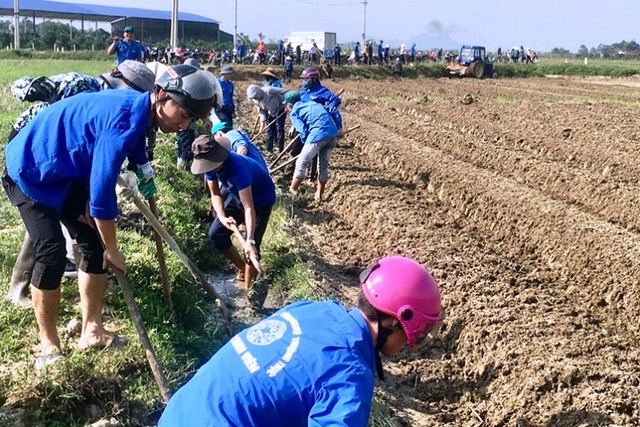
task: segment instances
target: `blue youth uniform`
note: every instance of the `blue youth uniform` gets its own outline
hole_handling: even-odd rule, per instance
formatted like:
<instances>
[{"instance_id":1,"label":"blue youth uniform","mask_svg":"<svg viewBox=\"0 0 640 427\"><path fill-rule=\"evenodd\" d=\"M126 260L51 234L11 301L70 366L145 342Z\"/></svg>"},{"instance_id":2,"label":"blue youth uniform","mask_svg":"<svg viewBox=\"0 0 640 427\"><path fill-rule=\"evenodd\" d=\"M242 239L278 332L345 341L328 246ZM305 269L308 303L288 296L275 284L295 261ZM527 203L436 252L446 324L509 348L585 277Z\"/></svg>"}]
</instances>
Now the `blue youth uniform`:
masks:
<instances>
[{"instance_id":1,"label":"blue youth uniform","mask_svg":"<svg viewBox=\"0 0 640 427\"><path fill-rule=\"evenodd\" d=\"M145 151L145 137L151 105L149 94L123 90L92 93L83 93L55 103L41 112L7 145L5 152L7 172L25 195L31 199L60 211L74 180L87 179L90 187L90 215L96 218L107 220L113 219L118 215L117 201L115 191L103 191L108 188L114 189L122 165L127 155L134 164L143 164L147 162Z\"/></svg>"},{"instance_id":2,"label":"blue youth uniform","mask_svg":"<svg viewBox=\"0 0 640 427\"><path fill-rule=\"evenodd\" d=\"M268 171L268 167L262 155L259 150L251 141L248 135L242 130L238 129L234 129L226 133L225 136L229 139L231 146L231 151L237 152L240 147L247 147L247 156L261 165L264 169Z\"/></svg>"},{"instance_id":3,"label":"blue youth uniform","mask_svg":"<svg viewBox=\"0 0 640 427\"><path fill-rule=\"evenodd\" d=\"M117 65L120 65L123 61L128 60L142 61L145 55L145 47L139 43L134 40L130 43L124 40L120 40L117 44L115 50L116 51Z\"/></svg>"},{"instance_id":4,"label":"blue youth uniform","mask_svg":"<svg viewBox=\"0 0 640 427\"><path fill-rule=\"evenodd\" d=\"M300 101L293 105L290 114L290 119L294 128L300 133L300 137L303 144L313 143L330 138L334 138L338 136L338 129L329 113L320 105L312 101Z\"/></svg>"},{"instance_id":5,"label":"blue youth uniform","mask_svg":"<svg viewBox=\"0 0 640 427\"><path fill-rule=\"evenodd\" d=\"M320 84L319 82L316 82L309 87L303 87L300 91L300 97L302 101L313 101L323 106L331 116L338 130L342 129L342 118L339 109L341 102L340 98L334 94L328 89Z\"/></svg>"},{"instance_id":6,"label":"blue youth uniform","mask_svg":"<svg viewBox=\"0 0 640 427\"><path fill-rule=\"evenodd\" d=\"M349 311L336 301L319 302L298 302L287 306L261 322L241 332L224 345L169 402L159 422L159 427L172 427L186 425L193 427L226 426L261 427L282 426L292 427L325 426L367 427L374 385L375 354L373 341L367 323L359 310Z\"/></svg>"}]
</instances>

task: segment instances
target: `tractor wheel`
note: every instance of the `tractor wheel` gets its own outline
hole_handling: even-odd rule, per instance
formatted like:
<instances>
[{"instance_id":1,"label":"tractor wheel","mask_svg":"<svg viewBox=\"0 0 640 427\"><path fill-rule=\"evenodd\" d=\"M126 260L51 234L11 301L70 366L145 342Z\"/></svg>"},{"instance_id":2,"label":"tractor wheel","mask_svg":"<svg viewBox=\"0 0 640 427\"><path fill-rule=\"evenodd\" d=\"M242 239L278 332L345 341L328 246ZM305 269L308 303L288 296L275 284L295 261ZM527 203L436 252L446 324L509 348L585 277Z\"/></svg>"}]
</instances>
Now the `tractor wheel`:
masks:
<instances>
[{"instance_id":1,"label":"tractor wheel","mask_svg":"<svg viewBox=\"0 0 640 427\"><path fill-rule=\"evenodd\" d=\"M484 75L484 63L480 62L476 62L473 66L472 71L473 69L473 75L477 78L481 79Z\"/></svg>"}]
</instances>

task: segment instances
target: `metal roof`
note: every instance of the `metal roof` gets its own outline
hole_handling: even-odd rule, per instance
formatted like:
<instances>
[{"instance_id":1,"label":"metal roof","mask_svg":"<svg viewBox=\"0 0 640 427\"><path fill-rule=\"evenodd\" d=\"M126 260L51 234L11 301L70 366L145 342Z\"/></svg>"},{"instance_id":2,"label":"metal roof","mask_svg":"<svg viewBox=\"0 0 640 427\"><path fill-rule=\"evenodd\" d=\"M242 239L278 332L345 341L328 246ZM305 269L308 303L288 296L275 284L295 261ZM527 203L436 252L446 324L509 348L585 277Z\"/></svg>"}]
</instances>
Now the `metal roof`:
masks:
<instances>
[{"instance_id":1,"label":"metal roof","mask_svg":"<svg viewBox=\"0 0 640 427\"><path fill-rule=\"evenodd\" d=\"M20 15L27 17L34 14L38 17L57 19L100 21L109 22L123 17L130 18L146 19L171 20L171 11L165 11L136 8L94 5L75 3L67 3L45 0L20 0ZM179 21L197 22L219 24L220 22L209 18L189 13L179 12L178 17ZM14 0L0 0L0 16L12 16L14 12Z\"/></svg>"}]
</instances>

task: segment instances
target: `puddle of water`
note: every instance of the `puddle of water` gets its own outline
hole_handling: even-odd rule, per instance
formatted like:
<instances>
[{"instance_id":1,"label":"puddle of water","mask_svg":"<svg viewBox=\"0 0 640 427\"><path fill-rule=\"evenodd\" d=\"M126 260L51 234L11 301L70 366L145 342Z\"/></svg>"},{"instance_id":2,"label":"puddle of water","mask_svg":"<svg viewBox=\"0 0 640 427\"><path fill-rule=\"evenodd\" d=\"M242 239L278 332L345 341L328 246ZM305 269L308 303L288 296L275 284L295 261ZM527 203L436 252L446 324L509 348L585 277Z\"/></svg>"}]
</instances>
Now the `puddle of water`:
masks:
<instances>
[{"instance_id":1,"label":"puddle of water","mask_svg":"<svg viewBox=\"0 0 640 427\"><path fill-rule=\"evenodd\" d=\"M226 304L234 303L236 306L239 300L245 300L245 294L239 287L239 283L235 281L235 276L222 272L215 272L211 273L204 273L205 277L214 288L222 301Z\"/></svg>"}]
</instances>

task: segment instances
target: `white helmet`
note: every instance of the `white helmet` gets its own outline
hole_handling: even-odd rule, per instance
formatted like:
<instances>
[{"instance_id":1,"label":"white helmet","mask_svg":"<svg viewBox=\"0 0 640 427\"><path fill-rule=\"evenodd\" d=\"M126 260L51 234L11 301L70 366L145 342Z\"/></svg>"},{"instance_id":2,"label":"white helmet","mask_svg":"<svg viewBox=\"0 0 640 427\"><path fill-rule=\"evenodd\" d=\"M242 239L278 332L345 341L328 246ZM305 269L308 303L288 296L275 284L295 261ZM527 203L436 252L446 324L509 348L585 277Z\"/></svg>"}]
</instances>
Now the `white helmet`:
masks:
<instances>
[{"instance_id":1,"label":"white helmet","mask_svg":"<svg viewBox=\"0 0 640 427\"><path fill-rule=\"evenodd\" d=\"M181 64L170 68L155 80L156 87L167 92L169 96L189 113L192 117L203 119L208 117L215 103L219 103L213 76L208 72L186 65Z\"/></svg>"}]
</instances>

